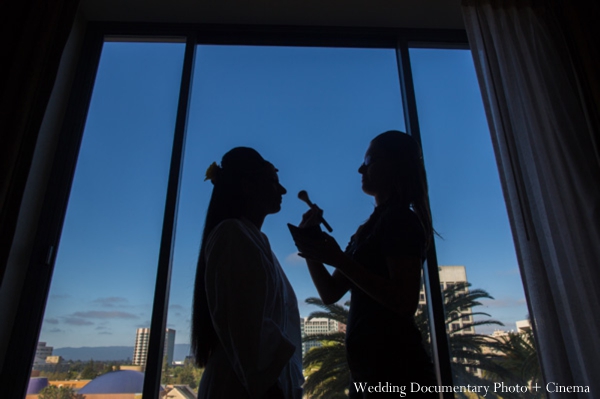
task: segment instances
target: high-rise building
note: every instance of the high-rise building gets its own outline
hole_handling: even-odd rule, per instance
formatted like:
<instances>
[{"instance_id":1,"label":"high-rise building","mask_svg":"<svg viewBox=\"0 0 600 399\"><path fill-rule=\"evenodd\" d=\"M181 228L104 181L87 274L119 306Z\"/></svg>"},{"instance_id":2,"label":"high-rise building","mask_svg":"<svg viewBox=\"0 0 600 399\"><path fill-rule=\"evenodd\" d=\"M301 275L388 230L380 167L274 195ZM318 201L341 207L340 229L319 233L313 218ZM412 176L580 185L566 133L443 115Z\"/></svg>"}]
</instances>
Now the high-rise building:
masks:
<instances>
[{"instance_id":1,"label":"high-rise building","mask_svg":"<svg viewBox=\"0 0 600 399\"><path fill-rule=\"evenodd\" d=\"M460 283L467 283L466 269L465 266L440 266L438 269L439 273L441 291ZM462 313L460 318L453 321L447 328L449 332L456 331L455 334L474 334L475 330L473 326L464 328L464 324L469 324L473 322L472 310L469 308ZM424 311L426 303L426 296L423 283L421 286L419 301L419 310ZM468 292L468 288L466 287L457 291L458 294Z\"/></svg>"},{"instance_id":2,"label":"high-rise building","mask_svg":"<svg viewBox=\"0 0 600 399\"><path fill-rule=\"evenodd\" d=\"M53 352L53 347L49 346L47 346L46 342L38 342L38 344L36 350L36 357L39 357L44 359L49 356L52 356Z\"/></svg>"},{"instance_id":3,"label":"high-rise building","mask_svg":"<svg viewBox=\"0 0 600 399\"><path fill-rule=\"evenodd\" d=\"M302 337L319 334L324 334L336 332L345 332L346 326L345 324L326 318L313 318L309 320L306 318L300 318L301 326ZM302 343L302 352L303 356L310 348L321 346L321 343L317 341L308 341Z\"/></svg>"},{"instance_id":4,"label":"high-rise building","mask_svg":"<svg viewBox=\"0 0 600 399\"><path fill-rule=\"evenodd\" d=\"M46 358L53 355L53 347L48 346L47 347L46 342L38 342L35 355L34 364L39 365L37 364L42 364L46 363Z\"/></svg>"},{"instance_id":5,"label":"high-rise building","mask_svg":"<svg viewBox=\"0 0 600 399\"><path fill-rule=\"evenodd\" d=\"M133 364L140 366L145 367L147 357L149 340L150 338L150 328L137 328L133 359ZM167 364L172 364L173 362L175 338L176 330L170 329L166 329L164 352Z\"/></svg>"},{"instance_id":6,"label":"high-rise building","mask_svg":"<svg viewBox=\"0 0 600 399\"><path fill-rule=\"evenodd\" d=\"M166 359L168 365L172 365L174 360L174 350L176 330L172 329L166 329L165 342L165 346L164 355Z\"/></svg>"}]
</instances>

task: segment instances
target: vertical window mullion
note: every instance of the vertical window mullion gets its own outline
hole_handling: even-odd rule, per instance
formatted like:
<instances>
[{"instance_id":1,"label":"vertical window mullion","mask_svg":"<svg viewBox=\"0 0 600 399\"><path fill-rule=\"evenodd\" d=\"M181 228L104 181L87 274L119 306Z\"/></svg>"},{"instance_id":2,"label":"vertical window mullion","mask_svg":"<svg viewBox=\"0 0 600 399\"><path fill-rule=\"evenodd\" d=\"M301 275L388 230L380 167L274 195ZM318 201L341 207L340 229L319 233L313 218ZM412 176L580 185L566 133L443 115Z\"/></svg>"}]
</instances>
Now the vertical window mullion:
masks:
<instances>
[{"instance_id":1,"label":"vertical window mullion","mask_svg":"<svg viewBox=\"0 0 600 399\"><path fill-rule=\"evenodd\" d=\"M184 150L188 109L191 90L193 68L195 56L196 36L190 33L187 37L177 112L165 208L159 255L150 333L143 390L143 398L158 399L163 359L165 335L172 265L172 255L174 251L176 218Z\"/></svg>"},{"instance_id":2,"label":"vertical window mullion","mask_svg":"<svg viewBox=\"0 0 600 399\"><path fill-rule=\"evenodd\" d=\"M434 360L438 376L438 384L446 386L453 385L452 379L451 360L445 322L443 298L440 286L437 257L435 249L435 243L432 239L424 267L423 275L429 315L429 326ZM399 78L407 132L422 146L419 126L415 93L408 48L408 41L399 38L396 50L399 74ZM454 398L454 394L450 392L441 394L444 399Z\"/></svg>"}]
</instances>

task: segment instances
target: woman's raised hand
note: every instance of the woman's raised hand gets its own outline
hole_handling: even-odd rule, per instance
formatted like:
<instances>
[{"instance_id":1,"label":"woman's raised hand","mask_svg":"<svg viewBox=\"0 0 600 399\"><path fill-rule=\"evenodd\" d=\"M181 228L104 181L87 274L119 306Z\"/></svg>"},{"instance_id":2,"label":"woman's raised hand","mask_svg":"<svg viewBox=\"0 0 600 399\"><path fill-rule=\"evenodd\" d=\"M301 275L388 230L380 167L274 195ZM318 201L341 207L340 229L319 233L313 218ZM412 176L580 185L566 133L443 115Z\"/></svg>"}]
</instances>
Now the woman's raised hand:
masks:
<instances>
[{"instance_id":1,"label":"woman's raised hand","mask_svg":"<svg viewBox=\"0 0 600 399\"><path fill-rule=\"evenodd\" d=\"M306 228L310 227L317 226L321 223L323 212L319 207L313 204L309 210L303 214L301 222L298 227L301 228Z\"/></svg>"},{"instance_id":2,"label":"woman's raised hand","mask_svg":"<svg viewBox=\"0 0 600 399\"><path fill-rule=\"evenodd\" d=\"M339 263L341 257L345 256L343 252L334 238L320 229L320 225L323 221L323 210L314 204L311 204L309 210L303 214L301 223L297 227L307 229L311 234L300 235L294 236L295 243L299 251L298 255L306 259L335 266Z\"/></svg>"},{"instance_id":3,"label":"woman's raised hand","mask_svg":"<svg viewBox=\"0 0 600 399\"><path fill-rule=\"evenodd\" d=\"M299 251L298 255L306 259L330 265L336 267L338 266L345 255L338 244L335 239L325 232L320 232L320 234L315 236L300 237L294 241Z\"/></svg>"}]
</instances>

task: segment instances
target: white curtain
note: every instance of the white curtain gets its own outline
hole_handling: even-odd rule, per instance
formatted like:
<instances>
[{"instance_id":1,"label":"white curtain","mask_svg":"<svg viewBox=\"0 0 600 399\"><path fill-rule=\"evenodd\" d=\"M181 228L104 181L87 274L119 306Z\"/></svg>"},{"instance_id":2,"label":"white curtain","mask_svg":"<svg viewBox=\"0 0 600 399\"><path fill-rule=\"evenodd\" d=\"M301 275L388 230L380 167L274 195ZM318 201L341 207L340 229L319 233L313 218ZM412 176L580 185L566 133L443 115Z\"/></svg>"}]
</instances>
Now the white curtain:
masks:
<instances>
[{"instance_id":1,"label":"white curtain","mask_svg":"<svg viewBox=\"0 0 600 399\"><path fill-rule=\"evenodd\" d=\"M588 386L592 394L550 393L550 397L600 398L600 159L597 128L598 104L592 104L584 94L589 89L572 58L573 47L555 9L548 2L530 1L463 1L463 14L485 106L532 320L545 381L563 386Z\"/></svg>"}]
</instances>

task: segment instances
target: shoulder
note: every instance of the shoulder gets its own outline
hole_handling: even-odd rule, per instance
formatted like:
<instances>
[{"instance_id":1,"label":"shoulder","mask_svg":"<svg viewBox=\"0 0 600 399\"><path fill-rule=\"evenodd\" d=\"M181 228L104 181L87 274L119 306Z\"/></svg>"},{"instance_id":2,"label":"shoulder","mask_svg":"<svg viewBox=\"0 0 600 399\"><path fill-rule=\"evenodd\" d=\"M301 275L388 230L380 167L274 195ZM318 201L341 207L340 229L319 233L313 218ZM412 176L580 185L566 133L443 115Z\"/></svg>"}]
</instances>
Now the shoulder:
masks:
<instances>
[{"instance_id":1,"label":"shoulder","mask_svg":"<svg viewBox=\"0 0 600 399\"><path fill-rule=\"evenodd\" d=\"M206 264L206 274L207 278L218 278L214 276L222 276L229 280L232 272L239 276L243 275L245 279L265 279L265 274L264 253L261 248L249 227L242 221L238 219L227 219L216 226L211 232L205 243L205 248L204 256Z\"/></svg>"},{"instance_id":2,"label":"shoulder","mask_svg":"<svg viewBox=\"0 0 600 399\"><path fill-rule=\"evenodd\" d=\"M387 233L391 233L406 232L419 235L424 233L424 228L419 218L411 209L398 206L389 206L381 213L380 224L381 228Z\"/></svg>"},{"instance_id":3,"label":"shoulder","mask_svg":"<svg viewBox=\"0 0 600 399\"><path fill-rule=\"evenodd\" d=\"M224 220L217 225L213 230L214 231L230 231L228 230L237 231L241 231L243 228L243 223L240 219L234 218L230 218Z\"/></svg>"},{"instance_id":4,"label":"shoulder","mask_svg":"<svg viewBox=\"0 0 600 399\"><path fill-rule=\"evenodd\" d=\"M426 237L424 229L418 216L411 210L407 208L403 209L399 207L391 207L383 212L381 218L381 224L378 230L383 251L387 254L392 255L400 255L423 257L425 252L426 242Z\"/></svg>"},{"instance_id":5,"label":"shoulder","mask_svg":"<svg viewBox=\"0 0 600 399\"><path fill-rule=\"evenodd\" d=\"M215 227L212 230L207 238L209 242L219 238L227 237L232 236L241 236L246 235L244 230L244 226L242 221L238 219L230 218L232 219L227 219L221 222Z\"/></svg>"},{"instance_id":6,"label":"shoulder","mask_svg":"<svg viewBox=\"0 0 600 399\"><path fill-rule=\"evenodd\" d=\"M254 248L255 244L252 236L245 225L240 219L227 219L219 223L210 233L206 240L206 247L205 247L207 255L213 252L221 250L226 251L232 251L236 253Z\"/></svg>"}]
</instances>

